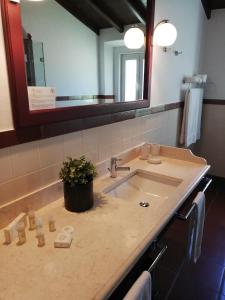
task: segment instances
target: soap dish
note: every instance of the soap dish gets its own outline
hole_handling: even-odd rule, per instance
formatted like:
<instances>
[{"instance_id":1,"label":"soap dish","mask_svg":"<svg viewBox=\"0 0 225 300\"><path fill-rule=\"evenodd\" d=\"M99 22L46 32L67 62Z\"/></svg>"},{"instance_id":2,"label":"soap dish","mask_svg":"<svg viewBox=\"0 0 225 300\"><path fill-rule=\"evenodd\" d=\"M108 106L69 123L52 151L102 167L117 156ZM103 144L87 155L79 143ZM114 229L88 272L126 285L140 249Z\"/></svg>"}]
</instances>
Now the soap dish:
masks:
<instances>
[{"instance_id":1,"label":"soap dish","mask_svg":"<svg viewBox=\"0 0 225 300\"><path fill-rule=\"evenodd\" d=\"M160 158L161 157L155 156L156 157L150 156L148 160L149 163L154 164L161 164L162 162Z\"/></svg>"}]
</instances>

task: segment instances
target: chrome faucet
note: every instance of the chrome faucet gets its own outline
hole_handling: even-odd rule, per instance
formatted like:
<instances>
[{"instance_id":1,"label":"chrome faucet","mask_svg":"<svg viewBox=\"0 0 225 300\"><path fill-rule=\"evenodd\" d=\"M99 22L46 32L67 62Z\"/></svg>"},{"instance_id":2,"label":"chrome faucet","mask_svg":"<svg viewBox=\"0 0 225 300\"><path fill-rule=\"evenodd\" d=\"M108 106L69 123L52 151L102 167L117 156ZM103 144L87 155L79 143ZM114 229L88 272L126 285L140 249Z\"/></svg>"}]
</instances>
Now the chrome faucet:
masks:
<instances>
[{"instance_id":1,"label":"chrome faucet","mask_svg":"<svg viewBox=\"0 0 225 300\"><path fill-rule=\"evenodd\" d=\"M117 171L130 171L130 167L118 167L117 164L118 161L122 161L123 160L115 157L112 157L111 160L110 169L107 169L110 171L110 175L112 178L116 178L117 176Z\"/></svg>"}]
</instances>

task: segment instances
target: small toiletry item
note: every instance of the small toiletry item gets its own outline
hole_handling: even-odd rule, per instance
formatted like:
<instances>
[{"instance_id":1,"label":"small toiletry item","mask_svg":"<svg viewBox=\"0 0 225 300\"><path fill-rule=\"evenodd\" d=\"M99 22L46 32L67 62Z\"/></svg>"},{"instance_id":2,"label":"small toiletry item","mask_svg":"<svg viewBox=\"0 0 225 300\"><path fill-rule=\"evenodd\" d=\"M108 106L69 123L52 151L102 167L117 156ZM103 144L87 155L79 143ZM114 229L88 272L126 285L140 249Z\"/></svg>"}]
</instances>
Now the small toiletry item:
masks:
<instances>
[{"instance_id":1,"label":"small toiletry item","mask_svg":"<svg viewBox=\"0 0 225 300\"><path fill-rule=\"evenodd\" d=\"M160 153L160 145L158 144L151 144L150 149L150 156L148 160L149 163L154 164L161 164Z\"/></svg>"},{"instance_id":2,"label":"small toiletry item","mask_svg":"<svg viewBox=\"0 0 225 300\"><path fill-rule=\"evenodd\" d=\"M28 215L29 225L29 230L31 230L31 231L35 229L36 228L35 217L35 212L33 211L29 211Z\"/></svg>"},{"instance_id":3,"label":"small toiletry item","mask_svg":"<svg viewBox=\"0 0 225 300\"><path fill-rule=\"evenodd\" d=\"M43 229L43 221L41 217L37 217L35 218L36 228L36 236L37 238L38 231L41 229Z\"/></svg>"},{"instance_id":4,"label":"small toiletry item","mask_svg":"<svg viewBox=\"0 0 225 300\"><path fill-rule=\"evenodd\" d=\"M141 146L141 150L140 157L141 160L147 160L149 156L149 153L150 149L149 145L145 143L145 144Z\"/></svg>"},{"instance_id":5,"label":"small toiletry item","mask_svg":"<svg viewBox=\"0 0 225 300\"><path fill-rule=\"evenodd\" d=\"M21 245L25 243L26 241L26 239L25 226L23 222L21 222L17 224L18 240L17 245Z\"/></svg>"},{"instance_id":6,"label":"small toiletry item","mask_svg":"<svg viewBox=\"0 0 225 300\"><path fill-rule=\"evenodd\" d=\"M41 217L37 217L35 218L36 228L43 228L43 221Z\"/></svg>"},{"instance_id":7,"label":"small toiletry item","mask_svg":"<svg viewBox=\"0 0 225 300\"><path fill-rule=\"evenodd\" d=\"M161 164L162 161L161 160L159 157L156 157L150 156L148 160L149 163L154 164Z\"/></svg>"},{"instance_id":8,"label":"small toiletry item","mask_svg":"<svg viewBox=\"0 0 225 300\"><path fill-rule=\"evenodd\" d=\"M53 216L50 216L48 221L49 227L49 231L52 232L56 231L55 222L55 218L54 220Z\"/></svg>"},{"instance_id":9,"label":"small toiletry item","mask_svg":"<svg viewBox=\"0 0 225 300\"><path fill-rule=\"evenodd\" d=\"M72 235L67 233L64 231L63 231L59 233L56 238L54 242L54 247L57 248L70 248L72 240Z\"/></svg>"},{"instance_id":10,"label":"small toiletry item","mask_svg":"<svg viewBox=\"0 0 225 300\"><path fill-rule=\"evenodd\" d=\"M27 221L26 214L24 213L22 213L18 215L4 230L5 244L10 244L17 236L17 227L18 223L23 222L25 227L27 225Z\"/></svg>"},{"instance_id":11,"label":"small toiletry item","mask_svg":"<svg viewBox=\"0 0 225 300\"><path fill-rule=\"evenodd\" d=\"M159 156L160 154L160 145L158 144L151 144L150 151L151 155L154 156Z\"/></svg>"},{"instance_id":12,"label":"small toiletry item","mask_svg":"<svg viewBox=\"0 0 225 300\"><path fill-rule=\"evenodd\" d=\"M9 244L14 241L17 236L17 234L16 225L17 225L14 221L4 229L5 244Z\"/></svg>"},{"instance_id":13,"label":"small toiletry item","mask_svg":"<svg viewBox=\"0 0 225 300\"><path fill-rule=\"evenodd\" d=\"M68 225L68 226L63 227L61 232L64 232L70 235L71 235L71 236L73 239L74 229L72 226Z\"/></svg>"},{"instance_id":14,"label":"small toiletry item","mask_svg":"<svg viewBox=\"0 0 225 300\"><path fill-rule=\"evenodd\" d=\"M10 244L12 242L11 233L10 235L10 230L4 229L4 234L5 240L4 244Z\"/></svg>"},{"instance_id":15,"label":"small toiletry item","mask_svg":"<svg viewBox=\"0 0 225 300\"><path fill-rule=\"evenodd\" d=\"M38 227L37 230L36 239L37 237L38 243L38 247L43 247L45 244L45 238L44 234L43 229L42 227Z\"/></svg>"}]
</instances>

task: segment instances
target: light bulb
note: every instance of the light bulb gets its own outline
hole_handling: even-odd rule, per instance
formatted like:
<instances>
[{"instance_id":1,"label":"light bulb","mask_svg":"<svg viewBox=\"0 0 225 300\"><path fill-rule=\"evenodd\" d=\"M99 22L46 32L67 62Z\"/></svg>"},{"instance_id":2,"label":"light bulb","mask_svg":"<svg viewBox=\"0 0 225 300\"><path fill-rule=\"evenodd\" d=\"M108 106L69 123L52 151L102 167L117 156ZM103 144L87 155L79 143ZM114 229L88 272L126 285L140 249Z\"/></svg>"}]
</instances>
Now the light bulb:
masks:
<instances>
[{"instance_id":1,"label":"light bulb","mask_svg":"<svg viewBox=\"0 0 225 300\"><path fill-rule=\"evenodd\" d=\"M137 49L141 48L144 44L144 35L143 31L139 28L135 27L131 27L133 28L128 29L125 34L124 37L124 41L127 48L132 49Z\"/></svg>"},{"instance_id":2,"label":"light bulb","mask_svg":"<svg viewBox=\"0 0 225 300\"><path fill-rule=\"evenodd\" d=\"M156 45L163 47L168 47L172 45L176 40L177 36L177 32L176 27L172 24L168 22L164 21L166 22L162 22L157 25L154 31L153 40L153 44Z\"/></svg>"}]
</instances>

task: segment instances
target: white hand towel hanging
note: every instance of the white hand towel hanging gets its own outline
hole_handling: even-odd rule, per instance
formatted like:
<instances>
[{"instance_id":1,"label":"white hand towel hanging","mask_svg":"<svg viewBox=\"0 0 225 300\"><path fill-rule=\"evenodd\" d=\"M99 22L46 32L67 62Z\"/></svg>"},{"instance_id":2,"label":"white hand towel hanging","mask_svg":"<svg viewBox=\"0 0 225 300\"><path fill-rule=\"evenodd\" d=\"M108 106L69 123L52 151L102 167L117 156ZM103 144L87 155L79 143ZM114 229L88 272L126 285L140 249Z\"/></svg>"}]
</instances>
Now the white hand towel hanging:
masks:
<instances>
[{"instance_id":1,"label":"white hand towel hanging","mask_svg":"<svg viewBox=\"0 0 225 300\"><path fill-rule=\"evenodd\" d=\"M204 227L205 213L205 195L203 192L199 192L193 202L196 206L193 213L190 223L189 240L189 259L195 263L196 263L199 258L201 254L201 249L203 234Z\"/></svg>"},{"instance_id":2,"label":"white hand towel hanging","mask_svg":"<svg viewBox=\"0 0 225 300\"><path fill-rule=\"evenodd\" d=\"M181 133L180 138L180 144L185 144L185 147L188 147L195 142L200 139L201 125L202 110L203 98L203 89L201 88L191 88L193 89L188 89L185 96L185 100L183 117Z\"/></svg>"},{"instance_id":3,"label":"white hand towel hanging","mask_svg":"<svg viewBox=\"0 0 225 300\"><path fill-rule=\"evenodd\" d=\"M151 288L152 290L151 284L152 286L151 279L151 275L148 271L144 271L141 275L136 281L128 292L124 299L122 300L151 300Z\"/></svg>"}]
</instances>

